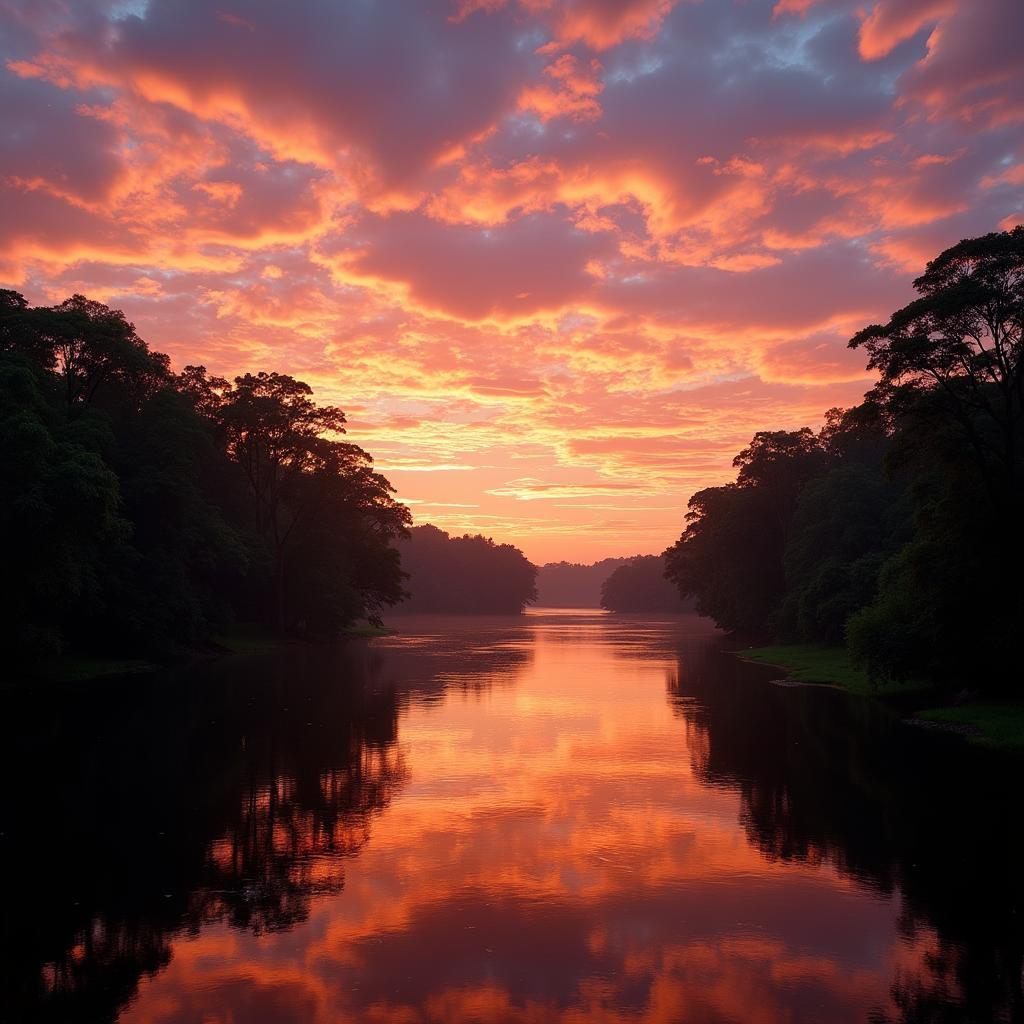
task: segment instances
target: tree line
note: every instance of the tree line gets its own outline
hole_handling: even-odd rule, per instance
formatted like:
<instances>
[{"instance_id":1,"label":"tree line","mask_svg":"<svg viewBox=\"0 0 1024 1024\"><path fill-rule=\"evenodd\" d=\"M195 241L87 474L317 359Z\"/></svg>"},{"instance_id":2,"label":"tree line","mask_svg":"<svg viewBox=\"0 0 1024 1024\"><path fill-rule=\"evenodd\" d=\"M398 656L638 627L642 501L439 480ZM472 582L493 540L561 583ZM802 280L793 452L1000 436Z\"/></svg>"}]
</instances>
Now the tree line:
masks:
<instances>
[{"instance_id":1,"label":"tree line","mask_svg":"<svg viewBox=\"0 0 1024 1024\"><path fill-rule=\"evenodd\" d=\"M690 498L683 535L666 553L666 575L723 628L744 636L845 645L876 679L920 677L956 688L1020 689L1017 642L1024 611L1024 563L1020 530L1024 508L1024 381L1020 366L1024 328L1024 227L962 241L934 258L913 285L919 296L880 325L867 326L850 340L850 347L864 350L879 381L857 407L829 410L821 430L761 431L734 460L735 482L699 491Z\"/></svg>"},{"instance_id":2,"label":"tree line","mask_svg":"<svg viewBox=\"0 0 1024 1024\"><path fill-rule=\"evenodd\" d=\"M241 374L230 382L193 365L175 374L166 355L151 350L122 313L78 294L54 307L32 307L16 291L0 291L0 480L5 562L0 628L7 656L37 657L70 649L169 654L202 645L218 629L238 619L308 635L328 635L355 618L374 617L403 596L400 558L392 542L410 525L411 517L365 451L343 439L345 416L338 407L316 404L310 386L284 373Z\"/></svg>"},{"instance_id":3,"label":"tree line","mask_svg":"<svg viewBox=\"0 0 1024 1024\"><path fill-rule=\"evenodd\" d=\"M537 578L538 606L555 608L595 608L600 607L602 585L615 569L630 560L623 558L606 558L590 564L573 563L564 561L544 563L539 569Z\"/></svg>"},{"instance_id":4,"label":"tree line","mask_svg":"<svg viewBox=\"0 0 1024 1024\"><path fill-rule=\"evenodd\" d=\"M628 559L616 568L602 583L600 594L600 607L613 612L671 614L693 610L693 598L683 599L677 589L665 576L666 566L664 555L641 555Z\"/></svg>"},{"instance_id":5,"label":"tree line","mask_svg":"<svg viewBox=\"0 0 1024 1024\"><path fill-rule=\"evenodd\" d=\"M516 546L498 543L481 535L453 537L430 523L412 528L399 542L402 565L408 575L406 586L407 596L396 610L401 612L519 614L537 598L536 581L538 570Z\"/></svg>"},{"instance_id":6,"label":"tree line","mask_svg":"<svg viewBox=\"0 0 1024 1024\"><path fill-rule=\"evenodd\" d=\"M310 638L330 638L355 620L379 621L383 610L401 603L408 610L520 612L535 596L536 571L519 549L481 536L453 538L431 526L410 530L412 517L366 451L346 439L343 409L315 402L311 386L283 372L246 373L228 381L192 364L175 373L167 356L149 348L122 312L77 294L53 307L33 307L16 291L0 290L0 522L5 550L0 633L8 658L30 661L68 651L169 656L202 648L219 632L240 621Z\"/></svg>"}]
</instances>

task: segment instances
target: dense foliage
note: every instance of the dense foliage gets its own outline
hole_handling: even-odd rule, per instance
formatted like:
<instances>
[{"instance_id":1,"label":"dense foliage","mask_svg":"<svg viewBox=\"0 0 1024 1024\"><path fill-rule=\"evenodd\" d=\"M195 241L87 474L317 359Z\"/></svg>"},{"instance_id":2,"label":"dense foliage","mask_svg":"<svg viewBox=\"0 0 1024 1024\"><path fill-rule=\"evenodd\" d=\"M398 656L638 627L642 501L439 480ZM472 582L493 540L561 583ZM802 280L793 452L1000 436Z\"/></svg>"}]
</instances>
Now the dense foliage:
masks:
<instances>
[{"instance_id":1,"label":"dense foliage","mask_svg":"<svg viewBox=\"0 0 1024 1024\"><path fill-rule=\"evenodd\" d=\"M881 324L863 329L849 343L866 349L880 381L857 408L829 411L823 430L760 432L735 460L736 482L703 490L691 498L684 533L666 554L668 577L724 628L743 634L828 643L844 642L875 677L922 677L960 687L1019 690L1014 643L1024 616L1024 560L1018 535L1024 508L1024 382L1021 363L1024 330L1024 227L962 242L938 256L914 285L920 297Z\"/></svg>"},{"instance_id":2,"label":"dense foliage","mask_svg":"<svg viewBox=\"0 0 1024 1024\"><path fill-rule=\"evenodd\" d=\"M341 409L315 405L308 385L278 373L247 374L230 383L194 366L174 374L166 356L151 351L122 313L78 295L52 308L33 308L16 292L0 290L0 483L5 562L0 630L7 654L31 658L68 650L167 653L194 647L235 617L308 634L329 634L356 617L373 617L402 596L399 555L391 543L404 532L410 516L362 449L336 438L345 431Z\"/></svg>"},{"instance_id":3,"label":"dense foliage","mask_svg":"<svg viewBox=\"0 0 1024 1024\"><path fill-rule=\"evenodd\" d=\"M677 589L665 576L665 560L663 555L635 556L618 567L608 576L601 586L601 607L614 612L631 613L676 613L693 609L692 599L683 601Z\"/></svg>"},{"instance_id":4,"label":"dense foliage","mask_svg":"<svg viewBox=\"0 0 1024 1024\"><path fill-rule=\"evenodd\" d=\"M538 605L542 607L563 608L595 608L600 607L602 585L615 569L627 562L628 558L607 558L591 564L572 563L564 561L544 564L539 569L537 579Z\"/></svg>"},{"instance_id":5,"label":"dense foliage","mask_svg":"<svg viewBox=\"0 0 1024 1024\"><path fill-rule=\"evenodd\" d=\"M520 549L509 544L498 544L482 535L454 537L432 525L423 525L411 529L400 545L403 569L410 575L405 587L410 596L398 609L411 612L518 614L535 601L537 567L528 561Z\"/></svg>"}]
</instances>

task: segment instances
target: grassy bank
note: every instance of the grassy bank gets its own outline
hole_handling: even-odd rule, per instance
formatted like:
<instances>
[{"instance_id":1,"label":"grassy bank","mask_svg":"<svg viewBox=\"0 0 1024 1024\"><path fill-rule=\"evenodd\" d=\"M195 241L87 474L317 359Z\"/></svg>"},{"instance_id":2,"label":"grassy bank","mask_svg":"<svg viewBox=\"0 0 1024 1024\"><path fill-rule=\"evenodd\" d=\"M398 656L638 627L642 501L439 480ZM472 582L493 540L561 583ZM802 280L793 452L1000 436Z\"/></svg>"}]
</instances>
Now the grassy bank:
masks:
<instances>
[{"instance_id":1,"label":"grassy bank","mask_svg":"<svg viewBox=\"0 0 1024 1024\"><path fill-rule=\"evenodd\" d=\"M40 660L11 671L3 682L13 684L35 682L56 683L82 683L115 676L151 673L172 664L201 660L222 655L263 655L281 651L293 645L314 642L282 637L274 631L251 625L237 625L212 637L210 643L198 650L182 652L176 657L159 662L134 658L101 657L77 654L66 654ZM373 638L394 635L398 630L361 621L343 630L341 637Z\"/></svg>"},{"instance_id":2,"label":"grassy bank","mask_svg":"<svg viewBox=\"0 0 1024 1024\"><path fill-rule=\"evenodd\" d=\"M1024 701L979 701L960 705L927 709L919 712L916 717L943 726L950 726L966 733L971 742L997 749L1024 752Z\"/></svg>"},{"instance_id":3,"label":"grassy bank","mask_svg":"<svg viewBox=\"0 0 1024 1024\"><path fill-rule=\"evenodd\" d=\"M891 683L874 686L864 671L853 664L845 648L806 645L776 645L738 650L736 654L742 659L785 669L793 680L808 684L833 685L861 695L886 696L917 692L928 689L920 683Z\"/></svg>"},{"instance_id":4,"label":"grassy bank","mask_svg":"<svg viewBox=\"0 0 1024 1024\"><path fill-rule=\"evenodd\" d=\"M845 649L807 645L777 645L737 650L735 654L744 660L785 669L790 679L803 683L836 686L856 694L887 699L920 697L922 701L934 702L939 698L923 681L891 682L874 685L863 670L854 665ZM912 714L911 718L964 733L971 742L998 749L1024 751L1024 701L977 701L954 706L926 707Z\"/></svg>"}]
</instances>

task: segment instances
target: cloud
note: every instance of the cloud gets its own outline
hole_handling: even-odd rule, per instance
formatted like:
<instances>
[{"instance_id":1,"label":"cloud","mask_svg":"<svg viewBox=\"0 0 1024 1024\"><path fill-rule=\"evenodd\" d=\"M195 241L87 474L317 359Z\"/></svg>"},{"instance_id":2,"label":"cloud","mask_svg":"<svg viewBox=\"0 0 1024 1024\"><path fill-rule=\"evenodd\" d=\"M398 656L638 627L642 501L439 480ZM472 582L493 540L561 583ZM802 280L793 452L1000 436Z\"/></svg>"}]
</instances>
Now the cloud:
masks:
<instances>
[{"instance_id":1,"label":"cloud","mask_svg":"<svg viewBox=\"0 0 1024 1024\"><path fill-rule=\"evenodd\" d=\"M491 495L512 497L520 501L564 499L576 497L586 497L613 496L623 494L645 494L651 492L642 485L609 481L585 484L577 483L546 483L534 478L520 478L506 482L504 486L490 489L486 492Z\"/></svg>"},{"instance_id":2,"label":"cloud","mask_svg":"<svg viewBox=\"0 0 1024 1024\"><path fill-rule=\"evenodd\" d=\"M654 552L673 540L688 493L731 477L731 458L757 428L817 425L825 408L855 402L871 381L845 339L911 298L910 283L928 259L958 239L1018 223L1024 216L1024 79L1018 54L1024 9L1016 0L819 0L759 0L742 4L625 0L489 0L365 3L165 0L136 5L84 2L0 6L0 279L35 301L56 302L77 290L125 308L145 338L179 364L202 361L220 375L272 367L296 373L349 412L350 435L417 496L419 516L521 540L534 558L620 554L621 539Z\"/></svg>"},{"instance_id":3,"label":"cloud","mask_svg":"<svg viewBox=\"0 0 1024 1024\"><path fill-rule=\"evenodd\" d=\"M860 54L867 60L873 60L887 55L893 48L927 27L932 28L956 9L958 5L956 0L880 0L864 15L860 29Z\"/></svg>"}]
</instances>

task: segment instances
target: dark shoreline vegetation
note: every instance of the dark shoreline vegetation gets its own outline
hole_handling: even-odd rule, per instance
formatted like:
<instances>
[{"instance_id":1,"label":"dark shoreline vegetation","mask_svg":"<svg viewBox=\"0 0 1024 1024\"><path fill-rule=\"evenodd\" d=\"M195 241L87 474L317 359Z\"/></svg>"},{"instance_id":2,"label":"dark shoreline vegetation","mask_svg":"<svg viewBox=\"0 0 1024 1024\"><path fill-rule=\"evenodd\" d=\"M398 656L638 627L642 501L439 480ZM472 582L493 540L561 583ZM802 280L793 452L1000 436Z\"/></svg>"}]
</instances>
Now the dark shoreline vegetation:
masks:
<instances>
[{"instance_id":1,"label":"dark shoreline vegetation","mask_svg":"<svg viewBox=\"0 0 1024 1024\"><path fill-rule=\"evenodd\" d=\"M513 614L546 595L571 606L579 596L617 613L668 613L697 609L738 640L774 644L766 653L807 681L824 681L881 697L926 692L930 719L979 728L1003 745L1024 745L1015 636L1024 620L1024 559L1018 534L1024 508L1024 380L1020 365L1024 311L1024 228L962 242L938 256L915 283L919 299L852 338L880 379L858 407L828 410L822 429L761 431L735 459L736 481L693 494L681 539L662 555L605 560L590 567L556 562L537 570L516 547L479 536L452 537L433 526L417 526L367 452L346 440L342 409L314 402L310 386L286 374L261 372L226 381L195 365L174 373L166 356L150 350L121 312L77 295L54 307L31 307L20 294L0 290L0 477L5 497L0 514L8 549L1 636L16 672L73 680L219 653L269 651L286 642L382 633L384 611Z\"/></svg>"},{"instance_id":2,"label":"dark shoreline vegetation","mask_svg":"<svg viewBox=\"0 0 1024 1024\"><path fill-rule=\"evenodd\" d=\"M1024 621L1024 558L1020 530L1024 517L1024 227L961 242L936 257L914 284L920 296L883 324L865 327L849 343L864 350L880 381L856 408L828 410L822 430L760 431L735 459L736 482L693 494L683 535L666 553L667 575L701 612L735 637L772 646L743 655L794 669L798 677L886 697L924 688L931 706L923 720L977 729L995 745L1024 747L1024 686L1017 639Z\"/></svg>"},{"instance_id":3,"label":"dark shoreline vegetation","mask_svg":"<svg viewBox=\"0 0 1024 1024\"><path fill-rule=\"evenodd\" d=\"M809 645L772 645L758 648L740 648L732 652L742 660L786 670L787 674L782 681L787 684L834 687L861 697L877 698L897 709L906 721L915 725L963 735L971 742L998 750L1024 752L1024 700L1011 698L985 700L968 693L956 695L953 702L930 706L937 701L948 700L949 696L937 691L927 682L919 679L901 681L873 682L861 668L854 664L846 648Z\"/></svg>"},{"instance_id":4,"label":"dark shoreline vegetation","mask_svg":"<svg viewBox=\"0 0 1024 1024\"><path fill-rule=\"evenodd\" d=\"M403 601L434 572L450 583L446 610L520 610L534 598L535 569L516 548L479 537L453 538L426 526L409 533L412 517L366 451L343 439L346 419L340 407L316 404L310 386L284 373L246 373L229 382L193 365L174 373L166 356L150 350L123 313L77 294L54 307L31 307L19 293L0 289L0 492L0 525L6 542L0 632L10 675L76 680L237 649L265 649L284 638L312 640L380 633L382 611ZM419 543L430 530L434 545Z\"/></svg>"}]
</instances>

